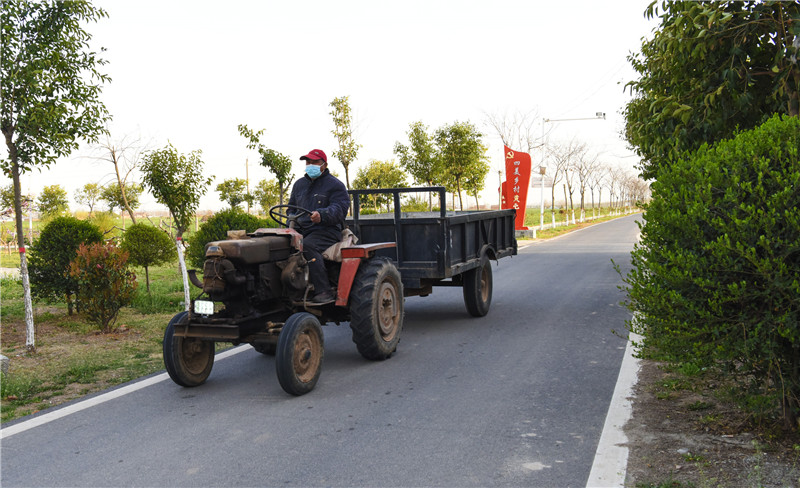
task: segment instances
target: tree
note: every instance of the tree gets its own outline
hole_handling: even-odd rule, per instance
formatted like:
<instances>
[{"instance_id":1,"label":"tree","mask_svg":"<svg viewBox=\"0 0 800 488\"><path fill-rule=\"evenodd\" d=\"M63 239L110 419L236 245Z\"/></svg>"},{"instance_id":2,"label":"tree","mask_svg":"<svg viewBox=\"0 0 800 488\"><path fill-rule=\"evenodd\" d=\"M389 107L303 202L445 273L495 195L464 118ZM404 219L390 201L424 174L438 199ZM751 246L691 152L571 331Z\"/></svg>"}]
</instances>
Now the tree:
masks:
<instances>
[{"instance_id":1,"label":"tree","mask_svg":"<svg viewBox=\"0 0 800 488\"><path fill-rule=\"evenodd\" d=\"M445 125L437 130L434 137L444 173L443 181L448 189L458 194L460 208L463 210L462 190L465 182L481 165L488 165L486 153L487 149L482 143L482 135L470 122L456 122L449 125Z\"/></svg>"},{"instance_id":2,"label":"tree","mask_svg":"<svg viewBox=\"0 0 800 488\"><path fill-rule=\"evenodd\" d=\"M590 185L592 175L598 171L599 165L598 159L599 155L595 154L590 154L588 149L579 153L572 166L574 171L578 178L578 188L580 195L580 220L582 223L585 219L585 193L586 187Z\"/></svg>"},{"instance_id":3,"label":"tree","mask_svg":"<svg viewBox=\"0 0 800 488\"><path fill-rule=\"evenodd\" d=\"M557 185L563 177L565 182L564 185L569 185L571 194L572 180L573 176L571 169L578 155L586 150L585 144L572 140L567 143L555 143L547 145L547 150L549 157L551 173L553 176L553 184L551 188L552 210L554 210L555 200L555 193ZM565 193L565 207L570 203ZM553 212L553 222L555 222L555 212Z\"/></svg>"},{"instance_id":4,"label":"tree","mask_svg":"<svg viewBox=\"0 0 800 488\"><path fill-rule=\"evenodd\" d=\"M138 223L130 226L122 236L121 249L128 253L130 263L136 266L140 266L145 269L147 294L150 294L149 277L149 267L158 265L173 261L177 257L176 249L167 233L160 229L143 223Z\"/></svg>"},{"instance_id":5,"label":"tree","mask_svg":"<svg viewBox=\"0 0 800 488\"><path fill-rule=\"evenodd\" d=\"M800 90L800 67L797 62L800 43L794 41L800 33L800 2L723 1L715 2L664 1L659 5L654 0L644 12L647 18L659 17L662 22L652 38L643 42L641 52L627 57L640 78L627 84L634 96L623 111L626 119L625 137L642 160L642 175L647 179L654 179L659 168L668 165L707 142L711 143L732 136L735 130L756 127L776 112L797 116Z\"/></svg>"},{"instance_id":6,"label":"tree","mask_svg":"<svg viewBox=\"0 0 800 488\"><path fill-rule=\"evenodd\" d=\"M365 167L358 170L357 175L353 183L353 189L402 188L408 187L406 181L408 175L393 161L385 161L373 160ZM379 210L381 205L386 205L388 212L390 208L391 197L388 195L370 195L371 199L376 210Z\"/></svg>"},{"instance_id":7,"label":"tree","mask_svg":"<svg viewBox=\"0 0 800 488\"><path fill-rule=\"evenodd\" d=\"M112 183L102 188L101 193L101 199L105 201L109 208L109 212L113 212L115 208L120 208L121 210L128 209L130 215L132 215L132 211L138 208L140 204L139 197L143 193L144 189L141 184L133 183L127 184L121 187L116 183Z\"/></svg>"},{"instance_id":8,"label":"tree","mask_svg":"<svg viewBox=\"0 0 800 488\"><path fill-rule=\"evenodd\" d=\"M243 123L238 126L239 133L248 140L247 148L258 152L261 158L260 165L267 168L276 176L279 186L279 200L282 205L284 201L284 197L287 192L292 181L291 167L292 167L291 159L283 154L276 151L265 146L260 142L260 138L264 131L264 129L254 133Z\"/></svg>"},{"instance_id":9,"label":"tree","mask_svg":"<svg viewBox=\"0 0 800 488\"><path fill-rule=\"evenodd\" d=\"M166 205L173 219L176 230L176 245L184 286L185 308L188 312L190 305L190 299L188 277L184 258L182 240L183 234L190 226L200 201L214 177L203 178L203 163L200 150L193 151L188 156L179 153L170 143L164 149L147 152L143 158L142 171L144 185L149 189L159 203Z\"/></svg>"},{"instance_id":10,"label":"tree","mask_svg":"<svg viewBox=\"0 0 800 488\"><path fill-rule=\"evenodd\" d=\"M253 193L255 201L258 202L261 207L263 215L267 215L271 207L279 203L282 203L282 198L279 181L275 180L265 180L260 181L256 186Z\"/></svg>"},{"instance_id":11,"label":"tree","mask_svg":"<svg viewBox=\"0 0 800 488\"><path fill-rule=\"evenodd\" d=\"M352 120L351 109L349 105L349 96L337 97L329 104L333 109L330 113L333 119L334 127L332 133L336 138L338 143L339 149L333 152L332 156L338 159L342 164L344 168L347 188L350 189L349 170L350 164L355 161L358 151L362 146L355 143L352 131Z\"/></svg>"},{"instance_id":12,"label":"tree","mask_svg":"<svg viewBox=\"0 0 800 488\"><path fill-rule=\"evenodd\" d=\"M533 150L543 146L543 141L541 137L537 138L534 128L538 119L538 114L534 111L525 112L517 111L511 115L507 114L500 115L496 114L486 114L486 121L497 133L505 145L518 151L522 151L532 155Z\"/></svg>"},{"instance_id":13,"label":"tree","mask_svg":"<svg viewBox=\"0 0 800 488\"><path fill-rule=\"evenodd\" d=\"M463 187L468 196L475 198L476 208L479 208L478 194L484 189L485 185L486 177L490 170L490 167L488 163L488 158L478 159L476 164L472 165L464 176Z\"/></svg>"},{"instance_id":14,"label":"tree","mask_svg":"<svg viewBox=\"0 0 800 488\"><path fill-rule=\"evenodd\" d=\"M89 215L92 215L94 207L102 197L103 188L97 183L88 183L76 190L74 195L75 199L78 204L89 206Z\"/></svg>"},{"instance_id":15,"label":"tree","mask_svg":"<svg viewBox=\"0 0 800 488\"><path fill-rule=\"evenodd\" d=\"M247 184L246 180L238 178L234 178L232 179L227 179L217 185L216 190L220 195L220 199L227 202L232 208L237 208L241 203L245 202L251 205L255 198L247 192Z\"/></svg>"},{"instance_id":16,"label":"tree","mask_svg":"<svg viewBox=\"0 0 800 488\"><path fill-rule=\"evenodd\" d=\"M5 217L15 214L15 192L13 183L0 189L0 217ZM33 197L29 195L21 195L21 210L26 213L32 211L34 201ZM12 231L10 235L15 235ZM11 242L11 238L6 242Z\"/></svg>"},{"instance_id":17,"label":"tree","mask_svg":"<svg viewBox=\"0 0 800 488\"><path fill-rule=\"evenodd\" d=\"M138 198L143 190L141 186L128 180L141 161L142 151L138 139L130 141L125 138L115 142L111 140L107 132L104 142L97 145L96 150L103 154L95 158L113 164L116 181L116 190L109 194L115 195L115 206L127 211L133 223L137 222L133 211L139 206ZM128 194L129 189L139 192ZM123 216L123 228L124 226L124 214ZM106 188L111 187L107 184Z\"/></svg>"},{"instance_id":18,"label":"tree","mask_svg":"<svg viewBox=\"0 0 800 488\"><path fill-rule=\"evenodd\" d=\"M91 36L82 26L107 16L106 11L93 7L88 1L54 2L31 2L23 0L5 0L0 11L2 34L0 61L0 127L9 154L0 161L1 170L13 178L17 235L23 235L20 175L36 167L46 167L77 148L80 138L96 141L110 115L100 99L103 84L111 79L97 69L106 62L95 53L87 50ZM35 343L30 284L24 245L20 240L20 268L25 298L26 346L29 351L35 351Z\"/></svg>"},{"instance_id":19,"label":"tree","mask_svg":"<svg viewBox=\"0 0 800 488\"><path fill-rule=\"evenodd\" d=\"M70 262L75 258L78 247L82 244L90 244L102 241L102 234L96 225L71 217L56 217L43 228L40 237L30 252L30 265L32 294L35 298L49 301L64 298L68 306L68 312L71 316L73 309L73 303L72 299L77 289L77 284L68 274Z\"/></svg>"},{"instance_id":20,"label":"tree","mask_svg":"<svg viewBox=\"0 0 800 488\"><path fill-rule=\"evenodd\" d=\"M8 186L0 188L0 211L13 213L14 203L14 188L13 184L8 185Z\"/></svg>"},{"instance_id":21,"label":"tree","mask_svg":"<svg viewBox=\"0 0 800 488\"><path fill-rule=\"evenodd\" d=\"M417 184L432 186L438 182L444 173L434 145L433 138L429 133L427 127L420 120L410 124L407 134L409 145L405 146L399 142L395 142L394 153L398 156L400 164L412 177ZM429 211L432 207L432 193L429 193Z\"/></svg>"},{"instance_id":22,"label":"tree","mask_svg":"<svg viewBox=\"0 0 800 488\"><path fill-rule=\"evenodd\" d=\"M43 219L48 220L58 216L62 216L69 212L69 202L66 190L59 185L51 185L44 187L38 199L38 206L40 215Z\"/></svg>"}]
</instances>

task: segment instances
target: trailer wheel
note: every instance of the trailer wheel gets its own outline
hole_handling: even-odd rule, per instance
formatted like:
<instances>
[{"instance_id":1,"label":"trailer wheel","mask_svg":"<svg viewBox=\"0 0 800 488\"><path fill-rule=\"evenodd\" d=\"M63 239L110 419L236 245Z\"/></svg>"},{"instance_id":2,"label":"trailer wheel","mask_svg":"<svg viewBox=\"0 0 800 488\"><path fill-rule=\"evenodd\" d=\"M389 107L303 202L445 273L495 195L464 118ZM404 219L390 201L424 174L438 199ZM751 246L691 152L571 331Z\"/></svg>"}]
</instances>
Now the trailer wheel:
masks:
<instances>
[{"instance_id":1,"label":"trailer wheel","mask_svg":"<svg viewBox=\"0 0 800 488\"><path fill-rule=\"evenodd\" d=\"M484 254L481 258L480 266L464 273L463 280L463 294L466 307L469 313L475 317L484 317L488 312L491 304L493 284L492 269L488 257Z\"/></svg>"},{"instance_id":2,"label":"trailer wheel","mask_svg":"<svg viewBox=\"0 0 800 488\"><path fill-rule=\"evenodd\" d=\"M399 342L403 323L404 304L403 299L403 287L400 274L389 258L379 257L370 260L362 264L354 280L350 295L350 306L352 338L362 356L371 360L383 360L389 358L395 351Z\"/></svg>"},{"instance_id":3,"label":"trailer wheel","mask_svg":"<svg viewBox=\"0 0 800 488\"><path fill-rule=\"evenodd\" d=\"M175 328L185 322L189 314L185 311L177 314L171 319L166 329L163 341L163 358L166 369L170 377L176 384L186 387L193 387L204 383L210 374L214 363L215 347L215 342L192 338L174 337Z\"/></svg>"},{"instance_id":4,"label":"trailer wheel","mask_svg":"<svg viewBox=\"0 0 800 488\"><path fill-rule=\"evenodd\" d=\"M319 322L313 315L304 312L293 314L285 323L279 336L276 353L276 371L280 385L287 393L297 396L303 395L313 390L319 378L324 355L324 344L322 330Z\"/></svg>"}]
</instances>

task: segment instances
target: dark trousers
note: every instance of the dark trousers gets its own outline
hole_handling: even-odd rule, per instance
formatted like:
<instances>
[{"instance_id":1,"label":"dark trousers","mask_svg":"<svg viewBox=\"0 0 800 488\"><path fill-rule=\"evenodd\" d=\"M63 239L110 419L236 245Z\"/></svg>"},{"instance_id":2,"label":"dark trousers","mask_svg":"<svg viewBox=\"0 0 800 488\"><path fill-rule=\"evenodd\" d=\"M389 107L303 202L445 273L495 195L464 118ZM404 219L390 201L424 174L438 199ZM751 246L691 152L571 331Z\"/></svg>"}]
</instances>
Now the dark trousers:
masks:
<instances>
[{"instance_id":1,"label":"dark trousers","mask_svg":"<svg viewBox=\"0 0 800 488\"><path fill-rule=\"evenodd\" d=\"M314 293L317 294L325 292L331 289L329 281L323 260L322 252L332 245L340 241L340 233L336 231L336 236L329 232L312 232L303 237L303 254L308 263L309 279L314 288Z\"/></svg>"}]
</instances>

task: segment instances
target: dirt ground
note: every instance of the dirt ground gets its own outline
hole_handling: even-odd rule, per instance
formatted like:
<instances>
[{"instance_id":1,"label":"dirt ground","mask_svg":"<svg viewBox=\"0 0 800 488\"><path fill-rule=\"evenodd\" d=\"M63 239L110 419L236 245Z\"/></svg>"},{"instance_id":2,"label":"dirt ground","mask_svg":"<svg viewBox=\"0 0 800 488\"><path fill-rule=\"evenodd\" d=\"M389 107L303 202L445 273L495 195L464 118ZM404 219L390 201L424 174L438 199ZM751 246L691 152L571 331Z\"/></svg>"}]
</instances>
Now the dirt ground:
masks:
<instances>
[{"instance_id":1,"label":"dirt ground","mask_svg":"<svg viewBox=\"0 0 800 488\"><path fill-rule=\"evenodd\" d=\"M637 385L634 389L632 417L625 428L629 450L626 487L800 487L800 437L775 434L776 428L768 426L755 426L751 418L735 405L727 403L714 393L716 385L705 383L705 388L694 391L678 387L680 380L677 376L667 373L654 362L643 359Z\"/></svg>"}]
</instances>

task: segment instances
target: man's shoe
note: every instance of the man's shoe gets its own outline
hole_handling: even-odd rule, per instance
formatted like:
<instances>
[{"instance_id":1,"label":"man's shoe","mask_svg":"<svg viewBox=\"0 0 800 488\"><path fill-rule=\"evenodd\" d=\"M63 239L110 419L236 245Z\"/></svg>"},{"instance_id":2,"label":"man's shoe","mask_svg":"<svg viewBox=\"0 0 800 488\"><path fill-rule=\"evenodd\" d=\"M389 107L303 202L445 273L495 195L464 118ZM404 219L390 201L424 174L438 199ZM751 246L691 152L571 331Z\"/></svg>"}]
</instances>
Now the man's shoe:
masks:
<instances>
[{"instance_id":1,"label":"man's shoe","mask_svg":"<svg viewBox=\"0 0 800 488\"><path fill-rule=\"evenodd\" d=\"M312 305L323 305L334 302L336 300L336 296L332 289L327 291L320 293L316 295L307 302L307 304Z\"/></svg>"}]
</instances>

